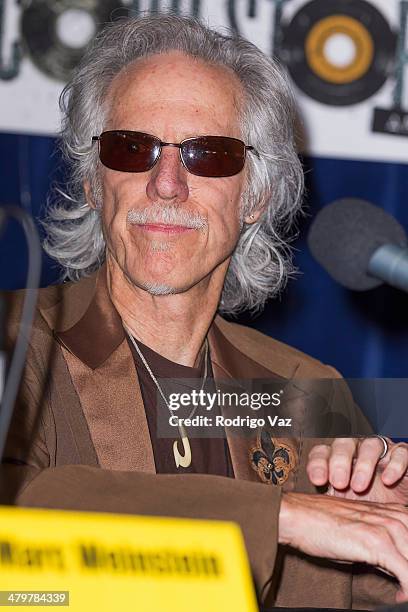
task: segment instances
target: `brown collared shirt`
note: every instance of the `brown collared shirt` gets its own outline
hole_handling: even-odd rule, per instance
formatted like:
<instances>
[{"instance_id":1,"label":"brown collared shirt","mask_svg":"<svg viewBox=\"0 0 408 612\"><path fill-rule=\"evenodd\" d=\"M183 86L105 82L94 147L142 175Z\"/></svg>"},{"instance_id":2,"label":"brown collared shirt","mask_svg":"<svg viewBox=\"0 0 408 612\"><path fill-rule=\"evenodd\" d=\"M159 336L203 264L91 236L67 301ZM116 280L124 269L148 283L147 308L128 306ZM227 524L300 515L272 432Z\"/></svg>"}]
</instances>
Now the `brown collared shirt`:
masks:
<instances>
[{"instance_id":1,"label":"brown collared shirt","mask_svg":"<svg viewBox=\"0 0 408 612\"><path fill-rule=\"evenodd\" d=\"M226 438L214 437L189 437L192 457L191 465L186 468L176 466L174 457L173 448L174 441L178 439L178 446L181 453L183 452L182 443L176 427L174 438L162 437L158 435L158 410L169 411L163 402L158 404L158 395L156 386L129 338L128 342L134 358L138 376L150 434L155 462L156 472L168 474L173 473L183 474L187 473L208 474L230 477L234 477L232 463ZM160 383L160 379L203 379L205 369L204 358L198 368L191 368L168 360L139 341L138 345L150 368ZM208 362L208 371L209 385L212 380L211 360L209 355Z\"/></svg>"}]
</instances>

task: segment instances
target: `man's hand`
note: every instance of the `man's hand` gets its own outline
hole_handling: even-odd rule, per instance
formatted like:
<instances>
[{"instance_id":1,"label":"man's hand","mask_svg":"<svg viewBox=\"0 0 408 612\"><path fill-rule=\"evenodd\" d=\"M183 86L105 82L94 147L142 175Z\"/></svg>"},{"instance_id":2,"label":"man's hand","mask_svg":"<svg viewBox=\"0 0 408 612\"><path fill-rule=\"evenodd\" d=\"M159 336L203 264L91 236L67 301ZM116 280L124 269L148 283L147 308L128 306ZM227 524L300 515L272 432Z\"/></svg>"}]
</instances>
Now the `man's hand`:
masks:
<instances>
[{"instance_id":1,"label":"man's hand","mask_svg":"<svg viewBox=\"0 0 408 612\"><path fill-rule=\"evenodd\" d=\"M296 493L283 493L279 518L279 543L289 545L309 555L339 561L364 562L376 567L396 577L401 585L397 595L397 602L408 601L408 511L402 506L395 504L382 504L344 500L322 495L311 495Z\"/></svg>"},{"instance_id":2,"label":"man's hand","mask_svg":"<svg viewBox=\"0 0 408 612\"><path fill-rule=\"evenodd\" d=\"M395 444L388 439L389 449L385 457L379 460L383 449L383 443L379 438L373 437L360 440L351 438L337 438L332 445L317 445L310 452L307 467L307 473L312 483L316 486L330 485L328 493L338 497L368 501L386 503L408 504L408 444Z\"/></svg>"}]
</instances>

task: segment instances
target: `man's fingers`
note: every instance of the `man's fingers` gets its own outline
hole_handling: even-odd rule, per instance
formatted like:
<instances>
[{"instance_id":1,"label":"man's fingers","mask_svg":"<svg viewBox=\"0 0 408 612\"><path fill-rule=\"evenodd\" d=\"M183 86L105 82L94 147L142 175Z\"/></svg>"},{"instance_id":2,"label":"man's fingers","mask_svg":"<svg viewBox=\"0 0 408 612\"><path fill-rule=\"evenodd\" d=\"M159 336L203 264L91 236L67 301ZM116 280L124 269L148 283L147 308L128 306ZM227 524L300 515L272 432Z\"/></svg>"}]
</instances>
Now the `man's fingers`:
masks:
<instances>
[{"instance_id":1,"label":"man's fingers","mask_svg":"<svg viewBox=\"0 0 408 612\"><path fill-rule=\"evenodd\" d=\"M358 511L351 517L356 527L354 543L363 551L358 554L366 562L381 569L387 573L392 574L399 581L402 595L408 595L408 542L407 513L399 511L390 512L390 516L380 507L365 508L362 510L358 503Z\"/></svg>"},{"instance_id":2,"label":"man's fingers","mask_svg":"<svg viewBox=\"0 0 408 612\"><path fill-rule=\"evenodd\" d=\"M357 446L357 440L350 438L336 438L331 447L331 455L329 459L329 482L337 489L344 489L349 486L351 472L353 461Z\"/></svg>"},{"instance_id":3,"label":"man's fingers","mask_svg":"<svg viewBox=\"0 0 408 612\"><path fill-rule=\"evenodd\" d=\"M367 489L376 471L376 468L384 448L381 439L375 437L363 439L360 444L358 450L357 458L353 468L353 473L350 485L353 490L360 493Z\"/></svg>"},{"instance_id":4,"label":"man's fingers","mask_svg":"<svg viewBox=\"0 0 408 612\"><path fill-rule=\"evenodd\" d=\"M392 551L390 548L390 553L386 555L383 555L384 559L380 566L389 571L397 578L400 584L400 590L402 597L408 598L408 563L406 559L398 552Z\"/></svg>"},{"instance_id":5,"label":"man's fingers","mask_svg":"<svg viewBox=\"0 0 408 612\"><path fill-rule=\"evenodd\" d=\"M328 462L331 452L331 447L327 445L315 445L310 452L306 470L310 480L315 486L324 486L328 481L328 477L329 473Z\"/></svg>"},{"instance_id":6,"label":"man's fingers","mask_svg":"<svg viewBox=\"0 0 408 612\"><path fill-rule=\"evenodd\" d=\"M323 558L349 562L365 562L395 577L400 582L400 598L408 597L408 512L402 505L351 501L330 497L284 492L279 517L279 533L280 543L289 545L309 555ZM310 461L326 452L324 448L315 448Z\"/></svg>"},{"instance_id":7,"label":"man's fingers","mask_svg":"<svg viewBox=\"0 0 408 612\"><path fill-rule=\"evenodd\" d=\"M384 536L379 537L377 542L374 537L372 543L374 546L378 543L381 547L378 551L379 558L378 562L378 566L392 573L398 580L400 584L400 589L402 596L408 597L408 560L399 550L393 537L389 535L389 531L387 528L388 537Z\"/></svg>"},{"instance_id":8,"label":"man's fingers","mask_svg":"<svg viewBox=\"0 0 408 612\"><path fill-rule=\"evenodd\" d=\"M401 555L405 558L408 564L408 512L399 510L397 511L390 511L384 514L384 510L375 510L372 512L364 513L364 520L365 522L385 529L392 539L396 548Z\"/></svg>"},{"instance_id":9,"label":"man's fingers","mask_svg":"<svg viewBox=\"0 0 408 612\"><path fill-rule=\"evenodd\" d=\"M370 485L375 474L384 447L382 441L378 437L364 438L361 442L352 438L339 438L334 440L331 446L325 445L317 445L310 451L306 470L310 480L315 486L322 486L329 483L336 491L345 490L349 485L355 493L363 493ZM392 486L408 473L408 444L400 444L395 447L391 447L386 459L387 464L381 476L384 485Z\"/></svg>"},{"instance_id":10,"label":"man's fingers","mask_svg":"<svg viewBox=\"0 0 408 612\"><path fill-rule=\"evenodd\" d=\"M391 449L389 461L382 475L383 483L389 486L394 484L407 474L408 468L408 445L399 445Z\"/></svg>"},{"instance_id":11,"label":"man's fingers","mask_svg":"<svg viewBox=\"0 0 408 612\"><path fill-rule=\"evenodd\" d=\"M366 525L371 525L370 529L371 533L367 532L369 542L369 550L374 554L375 558L371 562L386 571L391 573L399 580L401 588L401 597L408 597L408 513L400 506L395 506L391 504L389 509L385 506L372 504L371 511L362 510L364 512L359 511L359 520Z\"/></svg>"}]
</instances>

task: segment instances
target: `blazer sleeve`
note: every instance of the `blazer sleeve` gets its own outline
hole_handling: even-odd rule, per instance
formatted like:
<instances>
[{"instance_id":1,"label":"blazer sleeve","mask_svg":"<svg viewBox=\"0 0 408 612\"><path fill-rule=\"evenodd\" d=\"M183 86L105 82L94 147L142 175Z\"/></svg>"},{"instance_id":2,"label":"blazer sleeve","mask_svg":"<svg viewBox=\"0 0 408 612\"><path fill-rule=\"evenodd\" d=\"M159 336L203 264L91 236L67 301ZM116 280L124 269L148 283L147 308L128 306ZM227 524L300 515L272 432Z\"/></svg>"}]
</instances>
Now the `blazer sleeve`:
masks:
<instances>
[{"instance_id":1,"label":"blazer sleeve","mask_svg":"<svg viewBox=\"0 0 408 612\"><path fill-rule=\"evenodd\" d=\"M232 521L238 524L242 531L258 596L260 599L273 573L278 544L278 520L281 496L279 488L251 482L210 475L164 475L106 470L89 466L65 466L40 470L26 467L2 466L0 473L0 485L8 480L12 483L15 494L15 504L19 506L159 516L167 516Z\"/></svg>"}]
</instances>

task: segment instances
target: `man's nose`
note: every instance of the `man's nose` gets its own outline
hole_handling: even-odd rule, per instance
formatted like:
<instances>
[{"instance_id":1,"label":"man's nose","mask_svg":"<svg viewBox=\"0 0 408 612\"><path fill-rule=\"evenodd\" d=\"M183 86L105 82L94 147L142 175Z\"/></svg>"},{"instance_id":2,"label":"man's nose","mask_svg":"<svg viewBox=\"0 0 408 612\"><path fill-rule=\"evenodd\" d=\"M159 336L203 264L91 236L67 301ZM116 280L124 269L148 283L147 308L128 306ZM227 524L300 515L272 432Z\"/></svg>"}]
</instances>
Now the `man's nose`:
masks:
<instances>
[{"instance_id":1,"label":"man's nose","mask_svg":"<svg viewBox=\"0 0 408 612\"><path fill-rule=\"evenodd\" d=\"M163 147L159 161L156 164L152 169L146 189L147 196L153 201L162 200L171 200L184 201L188 199L189 191L187 181L187 171L182 164L180 157L180 150L175 147Z\"/></svg>"}]
</instances>

